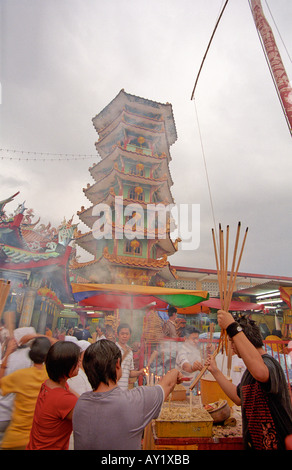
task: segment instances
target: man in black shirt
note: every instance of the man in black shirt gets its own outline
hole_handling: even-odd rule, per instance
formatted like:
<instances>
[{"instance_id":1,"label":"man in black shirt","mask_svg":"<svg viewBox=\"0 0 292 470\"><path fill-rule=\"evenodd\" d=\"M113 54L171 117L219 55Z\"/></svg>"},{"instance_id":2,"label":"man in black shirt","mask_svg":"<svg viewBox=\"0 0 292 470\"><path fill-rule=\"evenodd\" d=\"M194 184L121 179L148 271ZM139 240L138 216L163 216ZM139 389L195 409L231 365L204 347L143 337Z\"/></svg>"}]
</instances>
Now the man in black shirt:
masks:
<instances>
[{"instance_id":1,"label":"man in black shirt","mask_svg":"<svg viewBox=\"0 0 292 470\"><path fill-rule=\"evenodd\" d=\"M82 339L88 341L89 338L92 338L91 334L89 330L90 326L88 325L86 325L83 331L83 334Z\"/></svg>"},{"instance_id":2,"label":"man in black shirt","mask_svg":"<svg viewBox=\"0 0 292 470\"><path fill-rule=\"evenodd\" d=\"M227 331L233 351L242 358L247 368L240 383L237 387L224 376L217 366L214 357L207 359L208 369L224 391L236 405L241 405L242 411L243 436L245 448L257 450L280 450L285 449L285 439L287 435L292 434L292 413L291 400L285 376L281 366L274 358L264 352L263 343L260 331L257 325L246 317L242 317L235 321L232 315L220 309L217 314L218 323L221 328Z\"/></svg>"},{"instance_id":3,"label":"man in black shirt","mask_svg":"<svg viewBox=\"0 0 292 470\"><path fill-rule=\"evenodd\" d=\"M81 323L77 325L79 326L74 328L73 337L74 335L77 339L78 340L82 340L83 338L83 325Z\"/></svg>"},{"instance_id":4,"label":"man in black shirt","mask_svg":"<svg viewBox=\"0 0 292 470\"><path fill-rule=\"evenodd\" d=\"M88 325L87 324L84 329L83 327L84 326L80 323L77 328L76 326L74 329L73 336L74 336L78 339L76 340L84 340L88 341L88 339L92 337L90 332L89 330L90 326Z\"/></svg>"}]
</instances>

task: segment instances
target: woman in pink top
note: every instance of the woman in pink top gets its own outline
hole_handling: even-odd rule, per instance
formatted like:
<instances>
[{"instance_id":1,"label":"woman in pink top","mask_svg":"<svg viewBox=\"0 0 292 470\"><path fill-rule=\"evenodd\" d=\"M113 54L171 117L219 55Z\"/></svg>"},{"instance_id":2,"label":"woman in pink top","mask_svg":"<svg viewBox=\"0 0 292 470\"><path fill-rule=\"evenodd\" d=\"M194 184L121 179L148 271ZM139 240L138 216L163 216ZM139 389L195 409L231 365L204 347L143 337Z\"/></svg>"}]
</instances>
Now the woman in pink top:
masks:
<instances>
[{"instance_id":1,"label":"woman in pink top","mask_svg":"<svg viewBox=\"0 0 292 470\"><path fill-rule=\"evenodd\" d=\"M27 450L67 450L69 445L69 440L72 430L72 416L74 408L79 396L68 388L67 379L76 376L78 373L80 356L80 349L78 345L72 342L57 341L50 349L47 355L46 362L46 367L49 378L42 385L36 404L33 422L30 435L30 440L27 446Z\"/></svg>"}]
</instances>

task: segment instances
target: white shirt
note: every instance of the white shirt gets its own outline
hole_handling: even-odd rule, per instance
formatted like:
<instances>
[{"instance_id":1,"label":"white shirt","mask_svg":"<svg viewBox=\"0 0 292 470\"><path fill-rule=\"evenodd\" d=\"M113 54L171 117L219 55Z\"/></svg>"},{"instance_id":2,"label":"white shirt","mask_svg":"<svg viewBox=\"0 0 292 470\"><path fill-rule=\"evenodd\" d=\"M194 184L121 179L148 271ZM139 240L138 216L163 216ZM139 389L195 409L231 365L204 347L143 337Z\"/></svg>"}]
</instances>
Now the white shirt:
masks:
<instances>
[{"instance_id":1,"label":"white shirt","mask_svg":"<svg viewBox=\"0 0 292 470\"><path fill-rule=\"evenodd\" d=\"M104 335L100 335L102 336L96 338L96 342L102 339L107 339Z\"/></svg>"},{"instance_id":2,"label":"white shirt","mask_svg":"<svg viewBox=\"0 0 292 470\"><path fill-rule=\"evenodd\" d=\"M236 355L234 354L232 357L231 367L230 372L230 376L233 384L238 385L240 382L243 374L246 368L245 364L244 364L243 360ZM218 353L216 357L216 360L217 366L221 371L223 374L227 376L227 365L228 359L226 354Z\"/></svg>"},{"instance_id":3,"label":"white shirt","mask_svg":"<svg viewBox=\"0 0 292 470\"><path fill-rule=\"evenodd\" d=\"M133 354L132 350L130 350L122 361L122 375L121 379L117 382L118 386L124 390L128 390L129 382L130 371L134 369ZM118 342L116 344L119 348L121 350L122 356L122 358L125 353L125 352L122 348Z\"/></svg>"},{"instance_id":4,"label":"white shirt","mask_svg":"<svg viewBox=\"0 0 292 470\"><path fill-rule=\"evenodd\" d=\"M78 375L67 380L68 386L73 390L80 395L88 391L92 391L92 388L89 382L86 374L83 369L79 368Z\"/></svg>"},{"instance_id":5,"label":"white shirt","mask_svg":"<svg viewBox=\"0 0 292 470\"><path fill-rule=\"evenodd\" d=\"M195 371L191 373L183 370L183 364L188 363L192 365L196 361L202 362L201 361L201 357L200 350L194 345L187 341L185 341L180 348L176 358L176 366L184 376L193 377L197 375L198 371Z\"/></svg>"}]
</instances>

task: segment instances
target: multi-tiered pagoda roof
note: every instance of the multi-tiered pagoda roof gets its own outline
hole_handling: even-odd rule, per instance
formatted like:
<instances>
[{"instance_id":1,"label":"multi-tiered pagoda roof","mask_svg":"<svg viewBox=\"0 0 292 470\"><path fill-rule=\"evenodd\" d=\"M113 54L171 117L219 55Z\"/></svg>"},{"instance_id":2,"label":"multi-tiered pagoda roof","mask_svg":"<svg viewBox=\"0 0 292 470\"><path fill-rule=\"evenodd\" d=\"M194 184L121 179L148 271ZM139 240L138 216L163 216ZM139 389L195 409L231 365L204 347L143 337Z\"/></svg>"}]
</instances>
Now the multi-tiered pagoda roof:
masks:
<instances>
[{"instance_id":1,"label":"multi-tiered pagoda roof","mask_svg":"<svg viewBox=\"0 0 292 470\"><path fill-rule=\"evenodd\" d=\"M88 169L94 182L82 190L91 204L87 209L83 206L77 213L80 219L89 229L86 233L77 233L76 243L95 257L90 262L80 263L74 262L71 267L74 273L92 282L108 282L141 283L147 284L155 277L155 282L171 278L175 275L169 264L167 257L176 252L179 239L173 242L170 237L170 210L168 206L174 203L171 191L173 183L169 169L171 158L169 148L177 139L172 107L169 103L164 104L131 95L122 90L92 121L99 138L95 145L101 160ZM123 208L132 204L138 204L146 212L150 203L166 208L168 215L164 226L159 225L136 227L137 240L128 243L117 234L127 235L125 228L126 219L119 220L114 216L111 221L112 240L96 240L94 236L94 226L96 221L95 210L97 205L106 204L115 212L115 202L117 197L122 199Z\"/></svg>"}]
</instances>

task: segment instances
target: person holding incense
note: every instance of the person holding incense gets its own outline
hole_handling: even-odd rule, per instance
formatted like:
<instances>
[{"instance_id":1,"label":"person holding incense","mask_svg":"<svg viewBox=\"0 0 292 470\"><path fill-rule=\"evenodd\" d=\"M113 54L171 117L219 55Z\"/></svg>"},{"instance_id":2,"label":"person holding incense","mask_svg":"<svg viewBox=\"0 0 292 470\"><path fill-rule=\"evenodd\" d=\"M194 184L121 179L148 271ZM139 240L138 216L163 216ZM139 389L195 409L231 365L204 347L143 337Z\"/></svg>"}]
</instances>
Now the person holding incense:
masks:
<instances>
[{"instance_id":1,"label":"person holding incense","mask_svg":"<svg viewBox=\"0 0 292 470\"><path fill-rule=\"evenodd\" d=\"M168 397L177 383L180 383L181 375L178 370L173 369L163 376L155 386L142 386L127 390L121 389L118 384L122 374L122 353L119 347L113 342L109 340L102 340L92 344L86 349L83 360L83 366L93 390L82 394L78 400L73 415L74 450L140 450L143 430L152 420L158 417L163 403Z\"/></svg>"},{"instance_id":2,"label":"person holding incense","mask_svg":"<svg viewBox=\"0 0 292 470\"><path fill-rule=\"evenodd\" d=\"M122 323L118 326L117 333L117 340L116 344L121 351L122 355L121 367L122 365L122 375L117 385L124 390L127 390L129 387L129 378L136 378L144 374L144 368L137 370L134 369L133 352L131 348L127 344L130 339L131 335L131 329L128 323Z\"/></svg>"},{"instance_id":3,"label":"person holding incense","mask_svg":"<svg viewBox=\"0 0 292 470\"><path fill-rule=\"evenodd\" d=\"M176 359L176 367L184 376L188 377L193 378L197 375L199 371L203 369L203 365L201 361L201 355L200 351L198 347L199 335L200 332L195 328L187 327L185 330L185 340L179 350ZM187 387L189 384L184 385Z\"/></svg>"},{"instance_id":4,"label":"person holding incense","mask_svg":"<svg viewBox=\"0 0 292 470\"><path fill-rule=\"evenodd\" d=\"M165 324L163 326L163 332L165 337L176 338L177 338L176 324L175 323L177 316L177 309L173 306L169 306L168 309L168 317L169 317Z\"/></svg>"},{"instance_id":5,"label":"person holding incense","mask_svg":"<svg viewBox=\"0 0 292 470\"><path fill-rule=\"evenodd\" d=\"M223 390L234 403L241 406L242 410L243 440L246 449L263 450L285 450L285 438L292 433L292 412L291 401L284 373L279 363L263 349L263 340L259 328L255 322L245 317L239 317L236 322L230 313L219 309L217 316L219 326L226 331L234 351L244 361L246 368L241 381L237 386L230 382L218 368L214 356L210 356L205 364Z\"/></svg>"}]
</instances>

